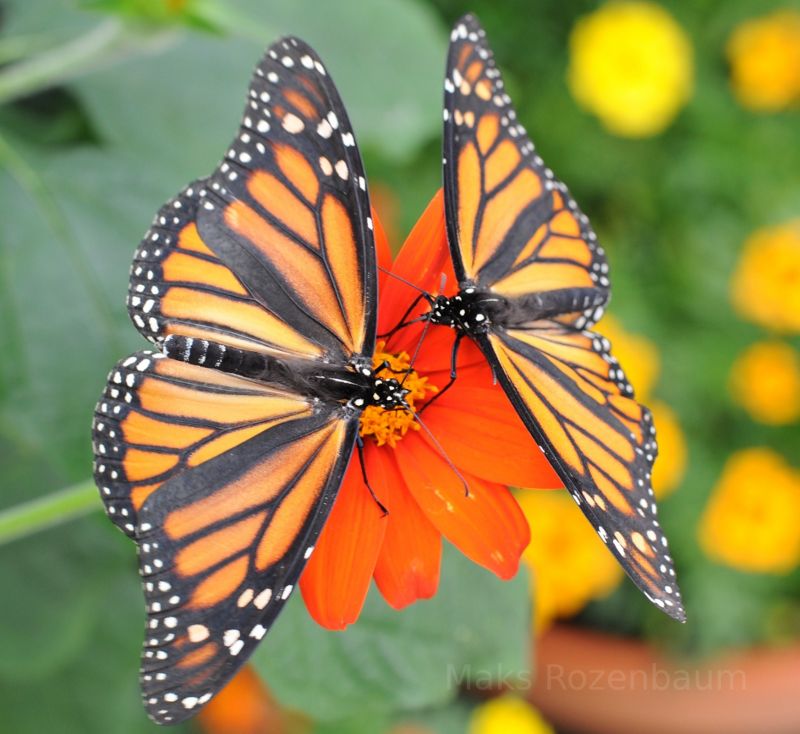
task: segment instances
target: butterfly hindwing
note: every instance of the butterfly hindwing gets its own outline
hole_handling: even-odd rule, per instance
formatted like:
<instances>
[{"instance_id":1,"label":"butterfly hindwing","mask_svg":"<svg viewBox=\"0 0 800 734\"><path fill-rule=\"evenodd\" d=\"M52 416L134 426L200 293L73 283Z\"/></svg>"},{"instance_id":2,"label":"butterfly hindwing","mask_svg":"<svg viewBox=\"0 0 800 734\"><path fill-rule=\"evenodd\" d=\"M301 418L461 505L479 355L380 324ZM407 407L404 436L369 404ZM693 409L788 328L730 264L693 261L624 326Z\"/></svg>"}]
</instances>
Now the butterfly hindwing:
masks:
<instances>
[{"instance_id":1,"label":"butterfly hindwing","mask_svg":"<svg viewBox=\"0 0 800 734\"><path fill-rule=\"evenodd\" d=\"M110 374L103 394L95 410L93 437L95 460L95 478L109 518L128 535L135 538L139 511L147 498L170 479L205 462L267 429L312 414L310 399L232 375L166 358L159 352L142 351L120 361Z\"/></svg>"},{"instance_id":2,"label":"butterfly hindwing","mask_svg":"<svg viewBox=\"0 0 800 734\"><path fill-rule=\"evenodd\" d=\"M502 296L515 297L536 291L542 299L566 300L564 291L570 291L569 300L583 307L577 311L560 315L559 320L582 328L599 320L609 293L608 264L589 222L565 187L544 164L523 126L519 123L481 26L470 14L457 22L452 32L445 79L444 134L444 183L448 236L458 281L488 288Z\"/></svg>"},{"instance_id":3,"label":"butterfly hindwing","mask_svg":"<svg viewBox=\"0 0 800 734\"><path fill-rule=\"evenodd\" d=\"M374 321L365 317L377 308L377 287L372 222L362 162L345 109L328 73L316 53L299 39L287 38L272 45L254 73L239 134L204 189L198 224L201 236L227 265L233 269L259 301L286 323L323 345L336 360L374 349Z\"/></svg>"},{"instance_id":4,"label":"butterfly hindwing","mask_svg":"<svg viewBox=\"0 0 800 734\"><path fill-rule=\"evenodd\" d=\"M652 483L652 467L658 452L651 412L633 398L633 391L618 361L611 355L609 341L597 333L566 328L556 322L546 322L499 330L481 338L481 346L495 357L500 367L499 379L526 424L565 483L573 498L628 574L655 604L679 619L684 615L667 542L658 522Z\"/></svg>"},{"instance_id":5,"label":"butterfly hindwing","mask_svg":"<svg viewBox=\"0 0 800 734\"><path fill-rule=\"evenodd\" d=\"M355 441L357 422L324 410L265 431L196 468L177 475L146 501L140 511L137 533L148 617L141 675L143 699L151 718L162 723L174 723L189 717L208 701L245 661L269 629L289 597L312 550L337 493Z\"/></svg>"}]
</instances>

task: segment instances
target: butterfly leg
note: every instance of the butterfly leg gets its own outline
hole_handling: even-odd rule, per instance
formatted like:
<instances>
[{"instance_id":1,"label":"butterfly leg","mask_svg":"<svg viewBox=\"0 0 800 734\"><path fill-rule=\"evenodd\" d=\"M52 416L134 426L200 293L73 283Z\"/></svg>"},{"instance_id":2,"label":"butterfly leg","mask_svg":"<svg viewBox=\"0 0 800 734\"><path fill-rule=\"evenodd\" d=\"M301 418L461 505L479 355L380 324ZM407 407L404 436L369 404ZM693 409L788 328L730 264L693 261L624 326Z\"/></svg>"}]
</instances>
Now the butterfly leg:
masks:
<instances>
[{"instance_id":1,"label":"butterfly leg","mask_svg":"<svg viewBox=\"0 0 800 734\"><path fill-rule=\"evenodd\" d=\"M374 372L377 373L383 370L389 371L394 374L399 374L406 375L408 371L405 369L401 370L397 370L391 367L390 361L385 360L384 361L375 368L374 367Z\"/></svg>"},{"instance_id":2,"label":"butterfly leg","mask_svg":"<svg viewBox=\"0 0 800 734\"><path fill-rule=\"evenodd\" d=\"M390 331L378 335L378 338L383 339L388 339L398 331L405 327L423 320L423 316L407 321L408 318L418 305L420 301L427 297L425 294L419 294L412 302L398 322Z\"/></svg>"},{"instance_id":3,"label":"butterfly leg","mask_svg":"<svg viewBox=\"0 0 800 734\"><path fill-rule=\"evenodd\" d=\"M457 375L456 366L458 350L461 342L464 336L464 332L457 332L453 345L451 353L451 365L450 378L446 385L439 391L417 412L421 413L425 410L452 387L456 380Z\"/></svg>"},{"instance_id":4,"label":"butterfly leg","mask_svg":"<svg viewBox=\"0 0 800 734\"><path fill-rule=\"evenodd\" d=\"M358 436L356 440L357 451L363 480L369 491L373 499L376 503L384 516L388 515L388 510L378 498L370 484L367 474L363 450L364 452L364 444L362 436Z\"/></svg>"}]
</instances>

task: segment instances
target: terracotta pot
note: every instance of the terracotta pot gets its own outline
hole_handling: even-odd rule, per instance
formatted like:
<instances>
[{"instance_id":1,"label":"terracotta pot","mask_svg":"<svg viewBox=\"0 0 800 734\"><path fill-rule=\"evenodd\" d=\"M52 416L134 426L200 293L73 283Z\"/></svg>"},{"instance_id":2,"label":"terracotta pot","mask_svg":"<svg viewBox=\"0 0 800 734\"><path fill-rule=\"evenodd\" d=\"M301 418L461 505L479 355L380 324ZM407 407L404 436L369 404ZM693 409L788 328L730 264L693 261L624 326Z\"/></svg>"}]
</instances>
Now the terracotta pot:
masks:
<instances>
[{"instance_id":1,"label":"terracotta pot","mask_svg":"<svg viewBox=\"0 0 800 734\"><path fill-rule=\"evenodd\" d=\"M535 654L537 673L529 698L554 725L577 734L800 734L800 644L779 648L747 649L719 657L702 667L690 667L668 660L652 646L642 642L564 626L556 626L537 640Z\"/></svg>"}]
</instances>

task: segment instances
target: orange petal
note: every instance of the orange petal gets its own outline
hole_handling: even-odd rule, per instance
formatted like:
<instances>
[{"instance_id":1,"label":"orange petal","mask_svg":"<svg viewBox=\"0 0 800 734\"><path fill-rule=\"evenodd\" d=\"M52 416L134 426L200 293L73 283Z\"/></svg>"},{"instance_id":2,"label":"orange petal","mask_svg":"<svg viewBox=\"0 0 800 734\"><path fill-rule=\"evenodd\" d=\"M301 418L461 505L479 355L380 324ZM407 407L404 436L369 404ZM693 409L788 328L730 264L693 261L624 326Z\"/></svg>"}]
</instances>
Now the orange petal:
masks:
<instances>
[{"instance_id":1,"label":"orange petal","mask_svg":"<svg viewBox=\"0 0 800 734\"><path fill-rule=\"evenodd\" d=\"M441 552L441 536L422 511L403 482L397 463L403 444L402 440L395 450L376 447L367 453L367 469L371 484L379 484L386 493L382 499L388 510L388 524L375 571L374 578L379 589L389 605L398 609L408 605L419 599L433 597L438 587Z\"/></svg>"},{"instance_id":2,"label":"orange petal","mask_svg":"<svg viewBox=\"0 0 800 734\"><path fill-rule=\"evenodd\" d=\"M459 378L451 389L435 402L423 414L426 425L440 444L446 455L462 470L488 481L524 488L561 488L563 483L541 451L499 385L492 387L473 387ZM432 440L425 434L421 434L430 444Z\"/></svg>"},{"instance_id":3,"label":"orange petal","mask_svg":"<svg viewBox=\"0 0 800 734\"><path fill-rule=\"evenodd\" d=\"M321 625L329 629L343 629L358 618L367 594L386 528L387 520L371 495L362 478L358 457L354 457L347 471L336 501L314 551L300 579L301 590L309 613Z\"/></svg>"},{"instance_id":4,"label":"orange petal","mask_svg":"<svg viewBox=\"0 0 800 734\"><path fill-rule=\"evenodd\" d=\"M469 485L469 494L453 470L437 452L417 433L408 433L403 440L403 461L399 463L401 473L412 494L428 518L441 533L470 559L492 571L502 578L510 578L516 573L520 556L529 541L530 536L527 522L515 499L506 487L484 481L470 475L464 476Z\"/></svg>"},{"instance_id":5,"label":"orange petal","mask_svg":"<svg viewBox=\"0 0 800 734\"><path fill-rule=\"evenodd\" d=\"M202 730L210 734L254 734L265 731L278 733L287 731L286 724L280 710L255 672L249 664L241 669L198 715L198 721Z\"/></svg>"},{"instance_id":6,"label":"orange petal","mask_svg":"<svg viewBox=\"0 0 800 734\"><path fill-rule=\"evenodd\" d=\"M458 285L456 281L447 244L444 215L443 196L441 190L436 193L405 242L395 261L392 272L398 278L387 277L382 294L379 317L379 333L386 333L399 322L405 310L420 293L405 283L400 278L412 282L419 288L432 293L438 293L443 272L446 277L446 293L455 293ZM424 313L429 309L424 300L416 313Z\"/></svg>"},{"instance_id":7,"label":"orange petal","mask_svg":"<svg viewBox=\"0 0 800 734\"><path fill-rule=\"evenodd\" d=\"M461 468L485 480L526 488L561 488L563 484L535 442L500 385L495 382L491 368L477 345L471 339L464 339L460 345L456 368L457 379L453 386L423 414L426 424L445 449L448 456ZM430 384L443 389L449 381L454 333L451 329L431 328L414 364L418 373L427 377ZM386 348L393 352L393 339Z\"/></svg>"}]
</instances>

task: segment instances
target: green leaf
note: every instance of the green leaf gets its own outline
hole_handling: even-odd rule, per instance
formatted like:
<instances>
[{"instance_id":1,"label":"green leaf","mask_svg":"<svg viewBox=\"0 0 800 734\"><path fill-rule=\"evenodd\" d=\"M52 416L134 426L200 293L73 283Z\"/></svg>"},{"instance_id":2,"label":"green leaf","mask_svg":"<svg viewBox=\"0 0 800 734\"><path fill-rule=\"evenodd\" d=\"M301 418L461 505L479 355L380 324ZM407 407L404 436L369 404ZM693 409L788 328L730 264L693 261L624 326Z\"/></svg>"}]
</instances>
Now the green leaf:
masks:
<instances>
[{"instance_id":1,"label":"green leaf","mask_svg":"<svg viewBox=\"0 0 800 734\"><path fill-rule=\"evenodd\" d=\"M298 594L252 659L281 704L304 711L317 720L335 721L371 711L378 712L412 710L445 704L455 696L458 683L474 678L484 680L498 675L515 677L527 670L530 626L528 585L523 571L511 582L502 582L452 549L447 547L442 572L441 588L435 597L398 612L388 607L373 588L358 622L343 632L329 632L319 627L307 616Z\"/></svg>"},{"instance_id":2,"label":"green leaf","mask_svg":"<svg viewBox=\"0 0 800 734\"><path fill-rule=\"evenodd\" d=\"M106 596L108 581L116 577L125 578L127 569L133 572L135 567L132 549L122 535L111 531L106 522L98 516L52 530L45 535L25 538L3 547L0 556L0 585L15 592L5 596L3 608L3 623L0 627L0 677L10 680L34 680L51 673L71 659L81 648L90 642L91 628L98 616L97 608ZM132 638L141 637L140 624L131 630Z\"/></svg>"},{"instance_id":3,"label":"green leaf","mask_svg":"<svg viewBox=\"0 0 800 734\"><path fill-rule=\"evenodd\" d=\"M0 356L0 430L58 471L65 483L85 478L90 471L89 432L94 404L101 391L107 371L124 354L142 343L124 315L124 297L131 253L159 204L172 192L135 166L135 161L94 150L78 150L45 158L30 150L13 150L12 168L0 172L0 198L16 215L0 221L0 276L5 327L11 335L14 350ZM29 498L54 487L26 487Z\"/></svg>"},{"instance_id":4,"label":"green leaf","mask_svg":"<svg viewBox=\"0 0 800 734\"><path fill-rule=\"evenodd\" d=\"M237 36L223 38L187 32L176 45L163 51L129 60L126 64L84 77L75 86L104 140L136 154L142 169L150 165L171 171L176 187L211 171L235 133L244 104L247 85L254 66L267 45L285 33L294 33L309 41L321 53L343 97L362 148L373 146L393 156L407 156L428 136L438 133L440 100L439 85L431 83L431 70L442 68L445 46L443 33L432 15L408 0L382 0L367 4L359 2L315 3L308 1L269 5L241 0L228 10ZM393 28L391 36L373 32L373 28ZM413 42L414 54L408 54L408 44Z\"/></svg>"},{"instance_id":5,"label":"green leaf","mask_svg":"<svg viewBox=\"0 0 800 734\"><path fill-rule=\"evenodd\" d=\"M402 727L407 727L409 732L430 732L434 734L462 734L469 731L469 725L472 708L465 700L459 699L444 707L419 711L408 715L402 715L398 717L397 726L402 731Z\"/></svg>"},{"instance_id":6,"label":"green leaf","mask_svg":"<svg viewBox=\"0 0 800 734\"><path fill-rule=\"evenodd\" d=\"M132 548L119 533L118 538L87 520L52 533L48 551L30 541L20 545L17 578L9 578L10 568L18 564L6 553L0 561L2 582L14 581L14 594L4 600L4 615L0 633L0 708L3 712L3 730L17 734L39 734L52 731L61 734L151 734L161 729L147 720L138 691L138 661L144 620L141 593L134 569ZM98 557L103 558L104 573L98 573ZM118 551L123 545L128 546L126 554ZM187 731L187 727L178 727L175 732ZM115 561L109 566L109 552Z\"/></svg>"},{"instance_id":7,"label":"green leaf","mask_svg":"<svg viewBox=\"0 0 800 734\"><path fill-rule=\"evenodd\" d=\"M86 30L99 19L97 15L81 12L74 3L61 0L3 0L3 24L0 30L3 37L28 36L35 39L45 37L53 40L64 41Z\"/></svg>"},{"instance_id":8,"label":"green leaf","mask_svg":"<svg viewBox=\"0 0 800 734\"><path fill-rule=\"evenodd\" d=\"M35 679L53 671L73 656L87 640L92 620L92 610L98 588L96 573L86 574L81 568L91 567L97 550L97 534L81 532L79 543L76 533L87 528L78 523L68 529L53 531L44 543L34 537L5 548L0 561L0 582L2 588L15 590L4 600L3 623L0 627L0 678L16 680Z\"/></svg>"}]
</instances>

